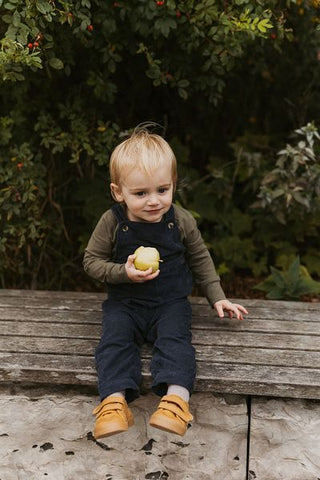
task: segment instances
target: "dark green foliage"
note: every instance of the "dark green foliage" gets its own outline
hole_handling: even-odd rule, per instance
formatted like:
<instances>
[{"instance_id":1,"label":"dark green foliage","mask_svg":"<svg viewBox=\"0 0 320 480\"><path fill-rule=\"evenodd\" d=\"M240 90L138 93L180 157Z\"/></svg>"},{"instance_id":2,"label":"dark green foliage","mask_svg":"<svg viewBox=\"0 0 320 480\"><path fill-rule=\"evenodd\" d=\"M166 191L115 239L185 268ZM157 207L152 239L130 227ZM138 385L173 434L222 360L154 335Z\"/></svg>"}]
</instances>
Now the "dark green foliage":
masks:
<instances>
[{"instance_id":1,"label":"dark green foliage","mask_svg":"<svg viewBox=\"0 0 320 480\"><path fill-rule=\"evenodd\" d=\"M291 255L299 255L311 274L320 275L320 263L318 249L319 227L319 142L316 134L320 121L319 25L320 9L315 1L277 1L167 0L162 5L153 0L122 1L96 0L56 1L48 0L0 0L0 73L1 77L0 102L0 280L3 287L61 289L96 288L83 273L81 264L83 249L98 218L110 204L108 166L110 152L129 130L141 122L151 120L163 125L158 130L171 144L178 158L180 180L176 200L196 214L203 234L225 281L236 273L260 276L268 273L269 263L281 267ZM313 146L303 137L308 131L313 133ZM289 138L291 133L299 129L299 140ZM294 165L297 154L304 160Z\"/></svg>"},{"instance_id":2,"label":"dark green foliage","mask_svg":"<svg viewBox=\"0 0 320 480\"><path fill-rule=\"evenodd\" d=\"M260 290L267 293L266 298L272 299L299 300L301 296L311 294L320 294L320 283L312 279L305 267L301 266L299 257L296 257L289 266L288 269L281 271L271 266L270 268L271 274L262 282L256 285L255 289Z\"/></svg>"}]
</instances>

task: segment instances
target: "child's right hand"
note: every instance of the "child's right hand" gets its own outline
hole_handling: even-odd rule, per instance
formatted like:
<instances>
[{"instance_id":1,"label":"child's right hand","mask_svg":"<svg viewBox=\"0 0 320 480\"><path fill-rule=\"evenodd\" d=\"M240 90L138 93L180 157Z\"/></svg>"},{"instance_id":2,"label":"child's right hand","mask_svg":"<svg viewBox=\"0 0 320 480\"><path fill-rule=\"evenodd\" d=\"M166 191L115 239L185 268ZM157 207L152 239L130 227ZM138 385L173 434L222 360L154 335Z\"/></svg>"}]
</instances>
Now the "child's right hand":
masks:
<instances>
[{"instance_id":1,"label":"child's right hand","mask_svg":"<svg viewBox=\"0 0 320 480\"><path fill-rule=\"evenodd\" d=\"M134 262L136 255L132 254L133 255L129 255L127 261L125 265L125 269L128 276L131 281L141 283L147 281L152 280L158 276L160 272L160 270L155 271L157 272L152 273L152 269L150 267L149 269L145 271L135 269Z\"/></svg>"}]
</instances>

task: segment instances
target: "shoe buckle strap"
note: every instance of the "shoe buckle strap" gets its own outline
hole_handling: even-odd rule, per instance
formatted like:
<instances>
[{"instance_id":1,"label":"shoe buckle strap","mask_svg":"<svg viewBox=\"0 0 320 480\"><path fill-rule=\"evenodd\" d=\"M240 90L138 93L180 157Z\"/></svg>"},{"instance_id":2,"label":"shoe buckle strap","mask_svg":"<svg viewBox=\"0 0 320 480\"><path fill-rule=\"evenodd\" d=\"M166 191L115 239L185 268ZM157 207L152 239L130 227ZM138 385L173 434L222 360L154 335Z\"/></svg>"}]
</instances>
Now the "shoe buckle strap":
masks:
<instances>
[{"instance_id":1,"label":"shoe buckle strap","mask_svg":"<svg viewBox=\"0 0 320 480\"><path fill-rule=\"evenodd\" d=\"M96 415L97 415L106 411L115 410L119 410L123 409L124 405L121 403L117 401L110 400L109 402L99 404L93 411L92 413Z\"/></svg>"},{"instance_id":2,"label":"shoe buckle strap","mask_svg":"<svg viewBox=\"0 0 320 480\"><path fill-rule=\"evenodd\" d=\"M163 409L175 414L182 420L187 423L188 422L193 420L193 416L188 412L183 411L178 405L172 402L169 402L165 400L162 400L159 405L159 408Z\"/></svg>"}]
</instances>

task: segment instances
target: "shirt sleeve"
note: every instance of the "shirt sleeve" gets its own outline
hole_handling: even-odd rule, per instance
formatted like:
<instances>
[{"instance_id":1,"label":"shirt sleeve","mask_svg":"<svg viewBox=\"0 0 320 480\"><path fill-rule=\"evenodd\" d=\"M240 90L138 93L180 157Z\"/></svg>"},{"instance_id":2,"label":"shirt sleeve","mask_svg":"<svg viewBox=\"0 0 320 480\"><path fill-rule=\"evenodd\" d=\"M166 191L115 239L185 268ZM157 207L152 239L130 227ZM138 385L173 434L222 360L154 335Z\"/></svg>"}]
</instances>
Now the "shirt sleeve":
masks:
<instances>
[{"instance_id":1,"label":"shirt sleeve","mask_svg":"<svg viewBox=\"0 0 320 480\"><path fill-rule=\"evenodd\" d=\"M177 218L181 232L183 242L186 248L186 257L195 282L201 288L203 295L207 298L209 303L213 306L215 302L226 298L220 283L220 278L216 271L214 263L210 254L205 244L196 222L192 215L187 210L180 208L176 209Z\"/></svg>"},{"instance_id":2,"label":"shirt sleeve","mask_svg":"<svg viewBox=\"0 0 320 480\"><path fill-rule=\"evenodd\" d=\"M113 250L115 243L117 228L117 222L115 217L111 210L109 210L103 214L96 226L91 236L85 251L83 261L83 266L86 273L91 277L103 283L107 282L115 284L122 283L130 283L130 281L125 270L125 264L116 263L112 261L113 254Z\"/></svg>"}]
</instances>

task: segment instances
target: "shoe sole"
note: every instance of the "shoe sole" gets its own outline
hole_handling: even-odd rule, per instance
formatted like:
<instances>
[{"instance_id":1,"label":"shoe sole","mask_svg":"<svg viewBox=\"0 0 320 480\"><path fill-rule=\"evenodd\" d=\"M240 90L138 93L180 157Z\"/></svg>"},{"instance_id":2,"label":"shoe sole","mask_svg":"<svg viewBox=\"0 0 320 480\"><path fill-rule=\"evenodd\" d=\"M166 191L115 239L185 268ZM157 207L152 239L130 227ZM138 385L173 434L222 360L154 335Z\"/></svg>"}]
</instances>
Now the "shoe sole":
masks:
<instances>
[{"instance_id":1,"label":"shoe sole","mask_svg":"<svg viewBox=\"0 0 320 480\"><path fill-rule=\"evenodd\" d=\"M105 429L101 429L101 433L95 434L94 432L94 438L98 440L104 438L117 434L127 431L134 423L133 419L132 421L130 420L128 424L128 427L120 427L118 423L112 424L107 424Z\"/></svg>"},{"instance_id":2,"label":"shoe sole","mask_svg":"<svg viewBox=\"0 0 320 480\"><path fill-rule=\"evenodd\" d=\"M116 429L113 430L111 428L109 431L105 431L102 433L98 434L94 434L94 438L97 440L104 438L121 433L126 431L129 429L123 429L120 428Z\"/></svg>"},{"instance_id":3,"label":"shoe sole","mask_svg":"<svg viewBox=\"0 0 320 480\"><path fill-rule=\"evenodd\" d=\"M181 429L177 428L177 424L174 422L170 422L170 420L168 419L163 419L163 422L159 419L156 420L158 421L151 421L150 420L149 425L153 427L169 433L175 434L180 436L184 436L186 432L186 429L181 428Z\"/></svg>"}]
</instances>

